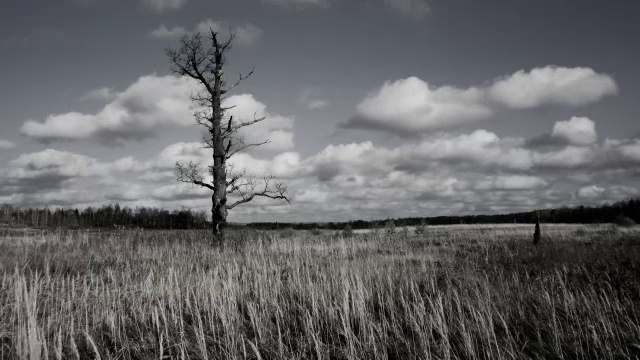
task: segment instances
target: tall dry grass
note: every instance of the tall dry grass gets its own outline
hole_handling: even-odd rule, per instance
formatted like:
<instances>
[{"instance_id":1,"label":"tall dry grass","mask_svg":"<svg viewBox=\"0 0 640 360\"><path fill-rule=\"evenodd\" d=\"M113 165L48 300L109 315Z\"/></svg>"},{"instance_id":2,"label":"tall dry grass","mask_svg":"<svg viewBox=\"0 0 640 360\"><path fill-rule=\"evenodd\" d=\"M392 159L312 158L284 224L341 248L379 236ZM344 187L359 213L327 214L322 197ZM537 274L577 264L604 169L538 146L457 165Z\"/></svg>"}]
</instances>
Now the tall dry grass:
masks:
<instances>
[{"instance_id":1,"label":"tall dry grass","mask_svg":"<svg viewBox=\"0 0 640 360\"><path fill-rule=\"evenodd\" d=\"M535 247L531 244L533 228L441 228L418 235L400 229L375 231L343 238L342 234L316 234L301 232L232 234L232 245L220 250L207 245L207 232L124 232L95 234L63 231L23 236L5 233L0 242L0 358L5 359L170 359L375 359L515 359L530 358L603 359L640 357L640 232L635 229L620 230L609 227L543 229L543 243Z\"/></svg>"}]
</instances>

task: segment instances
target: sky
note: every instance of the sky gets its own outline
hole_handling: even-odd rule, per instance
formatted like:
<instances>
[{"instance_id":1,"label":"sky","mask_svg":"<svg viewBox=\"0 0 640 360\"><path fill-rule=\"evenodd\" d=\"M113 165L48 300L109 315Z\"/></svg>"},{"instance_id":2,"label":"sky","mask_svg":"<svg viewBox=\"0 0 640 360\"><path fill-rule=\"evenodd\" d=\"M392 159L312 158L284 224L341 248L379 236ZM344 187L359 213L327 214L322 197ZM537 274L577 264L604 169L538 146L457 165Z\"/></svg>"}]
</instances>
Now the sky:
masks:
<instances>
[{"instance_id":1,"label":"sky","mask_svg":"<svg viewBox=\"0 0 640 360\"><path fill-rule=\"evenodd\" d=\"M202 129L195 125L193 114L198 108L189 99L199 85L171 73L166 49L179 47L179 37L214 28L221 36L236 35L225 71L230 83L255 67L255 73L225 98L225 105L236 105L228 114L244 120L263 115L266 119L244 134L249 141L271 140L268 145L237 154L230 163L252 176L272 175L287 185L292 204L262 198L231 210L230 222L273 221L307 222L516 212L560 206L597 205L640 196L640 89L639 2L623 0L84 0L2 0L0 10L0 202L23 206L78 208L108 204L208 210L211 206L208 190L177 182L173 167L178 160L206 164L210 156L200 143Z\"/></svg>"}]
</instances>

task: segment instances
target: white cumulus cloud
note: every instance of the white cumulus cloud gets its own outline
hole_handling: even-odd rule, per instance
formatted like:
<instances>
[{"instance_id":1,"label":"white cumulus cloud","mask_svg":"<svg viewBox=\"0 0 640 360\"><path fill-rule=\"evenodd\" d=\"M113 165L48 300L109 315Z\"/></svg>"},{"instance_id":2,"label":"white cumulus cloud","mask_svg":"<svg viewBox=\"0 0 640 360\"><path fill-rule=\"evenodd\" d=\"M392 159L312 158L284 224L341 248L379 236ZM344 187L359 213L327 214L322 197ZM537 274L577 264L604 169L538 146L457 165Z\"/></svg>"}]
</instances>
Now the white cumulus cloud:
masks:
<instances>
[{"instance_id":1,"label":"white cumulus cloud","mask_svg":"<svg viewBox=\"0 0 640 360\"><path fill-rule=\"evenodd\" d=\"M591 186L586 186L579 189L578 192L578 196L584 198L594 198L598 197L605 192L606 189L603 188L596 185L589 185Z\"/></svg>"},{"instance_id":2,"label":"white cumulus cloud","mask_svg":"<svg viewBox=\"0 0 640 360\"><path fill-rule=\"evenodd\" d=\"M367 128L390 131L402 135L407 135L444 129L484 119L492 115L492 110L482 103L482 92L477 88L461 89L447 86L436 88L415 77L385 83L380 89L363 100L357 107L357 116L352 119L344 126L348 128Z\"/></svg>"},{"instance_id":3,"label":"white cumulus cloud","mask_svg":"<svg viewBox=\"0 0 640 360\"><path fill-rule=\"evenodd\" d=\"M593 69L582 67L571 68L552 66L548 66L541 68L536 68L528 72L521 70L509 76L496 80L488 89L490 98L500 104L513 109L522 109L533 108L545 105L562 105L576 107L598 101L606 96L617 94L618 88L613 78L608 75L596 73Z\"/></svg>"},{"instance_id":4,"label":"white cumulus cloud","mask_svg":"<svg viewBox=\"0 0 640 360\"><path fill-rule=\"evenodd\" d=\"M89 114L77 112L50 115L42 122L31 120L24 123L21 130L24 135L45 143L56 141L91 140L107 146L121 145L128 141L148 139L154 137L160 129L172 126L186 127L195 124L193 114L198 108L190 98L201 89L195 81L187 77L149 75L140 78L126 90L114 94L113 99L95 114ZM232 95L223 102L225 107L236 106L226 114L233 115L236 122L252 121L256 117L266 117L263 121L240 130L240 134L248 144L268 140L272 141L263 148L272 151L290 149L293 145L293 118L267 112L266 105L258 101L250 94Z\"/></svg>"},{"instance_id":5,"label":"white cumulus cloud","mask_svg":"<svg viewBox=\"0 0 640 360\"><path fill-rule=\"evenodd\" d=\"M585 146L593 144L597 141L597 134L594 121L584 117L573 117L569 120L556 122L552 131L551 136L561 138L567 141L569 144L579 146Z\"/></svg>"},{"instance_id":6,"label":"white cumulus cloud","mask_svg":"<svg viewBox=\"0 0 640 360\"><path fill-rule=\"evenodd\" d=\"M575 107L598 101L604 97L617 94L617 86L613 78L604 74L600 74L589 68L572 68L549 66L541 68L536 68L528 72L519 71L511 75L499 78L486 85L466 88L447 86L436 87L416 77L384 82L382 87L373 92L357 105L355 116L339 126L346 128L357 128L381 130L403 136L419 135L461 126L487 119L500 111L528 109L548 105L558 105ZM585 125L586 121L572 121L571 126ZM585 126L581 131L588 131ZM579 141L587 141L586 137Z\"/></svg>"},{"instance_id":7,"label":"white cumulus cloud","mask_svg":"<svg viewBox=\"0 0 640 360\"><path fill-rule=\"evenodd\" d=\"M294 135L293 130L294 122L294 118L269 113L265 104L258 101L250 94L240 94L229 97L223 101L223 107L231 108L227 113L228 116L233 116L234 122L240 124L263 118L265 119L249 126L240 128L238 136L247 144L258 144L268 140L269 142L259 147L260 151L282 151L291 149L294 145Z\"/></svg>"},{"instance_id":8,"label":"white cumulus cloud","mask_svg":"<svg viewBox=\"0 0 640 360\"><path fill-rule=\"evenodd\" d=\"M72 140L87 139L94 140L106 145L117 145L129 140L138 140L153 137L157 132L159 126L171 124L186 126L194 123L191 115L195 109L194 105L189 96L198 90L194 82L184 77L150 75L141 77L127 89L115 95L115 99L106 105L97 114L87 114L78 112L50 115L42 122L34 121L27 121L22 127L22 133L27 136L43 142L48 142L58 140Z\"/></svg>"}]
</instances>

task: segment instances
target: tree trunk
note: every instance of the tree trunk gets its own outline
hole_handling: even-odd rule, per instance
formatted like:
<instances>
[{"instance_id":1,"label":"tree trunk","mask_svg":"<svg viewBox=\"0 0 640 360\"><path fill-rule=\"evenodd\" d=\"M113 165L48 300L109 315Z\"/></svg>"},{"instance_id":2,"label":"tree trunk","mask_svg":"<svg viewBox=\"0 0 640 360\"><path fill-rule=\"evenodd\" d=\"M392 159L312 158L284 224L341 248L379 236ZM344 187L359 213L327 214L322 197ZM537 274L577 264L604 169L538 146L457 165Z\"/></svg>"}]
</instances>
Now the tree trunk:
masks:
<instances>
[{"instance_id":1,"label":"tree trunk","mask_svg":"<svg viewBox=\"0 0 640 360\"><path fill-rule=\"evenodd\" d=\"M222 53L217 52L216 55L216 62L212 102L212 113L210 135L211 133L213 144L213 181L215 189L212 197L213 205L212 211L213 241L221 245L224 243L224 228L226 225L227 212L226 203L227 174L226 173L226 154L223 142L222 129L223 111L221 103L222 87Z\"/></svg>"},{"instance_id":2,"label":"tree trunk","mask_svg":"<svg viewBox=\"0 0 640 360\"><path fill-rule=\"evenodd\" d=\"M225 231L227 214L226 203L226 199L221 200L215 203L216 199L215 193L212 197L215 204L212 209L212 241L214 244L223 245L225 240Z\"/></svg>"}]
</instances>

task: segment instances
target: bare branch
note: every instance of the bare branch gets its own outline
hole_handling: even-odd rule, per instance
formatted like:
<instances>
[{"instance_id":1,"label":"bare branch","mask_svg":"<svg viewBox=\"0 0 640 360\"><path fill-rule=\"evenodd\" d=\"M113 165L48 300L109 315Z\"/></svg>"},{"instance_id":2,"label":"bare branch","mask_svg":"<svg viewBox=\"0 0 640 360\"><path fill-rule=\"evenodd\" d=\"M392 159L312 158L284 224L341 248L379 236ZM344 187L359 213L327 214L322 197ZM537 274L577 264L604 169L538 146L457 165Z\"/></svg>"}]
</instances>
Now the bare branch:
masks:
<instances>
[{"instance_id":1,"label":"bare branch","mask_svg":"<svg viewBox=\"0 0 640 360\"><path fill-rule=\"evenodd\" d=\"M239 190L239 186L243 186L243 184L239 184L238 181L244 178L246 174L246 170L240 171L233 171L233 167L232 166L228 169L227 173L228 175L228 179L226 183L227 189L227 193L230 194L235 192Z\"/></svg>"},{"instance_id":2,"label":"bare branch","mask_svg":"<svg viewBox=\"0 0 640 360\"><path fill-rule=\"evenodd\" d=\"M230 205L225 206L229 210L230 210L239 205L250 202L256 197L263 197L278 200L284 200L291 204L290 199L286 196L287 188L281 183L271 184L275 177L271 176L266 176L262 178L264 185L263 190L256 192L257 185L256 182L251 179L246 179L244 186L250 188L246 191L239 191L239 195L241 199Z\"/></svg>"},{"instance_id":3,"label":"bare branch","mask_svg":"<svg viewBox=\"0 0 640 360\"><path fill-rule=\"evenodd\" d=\"M255 71L255 66L250 72L244 75L241 72L237 81L237 82L232 85L227 89L226 88L225 93L232 90L238 86L244 81L246 80L253 75Z\"/></svg>"},{"instance_id":4,"label":"bare branch","mask_svg":"<svg viewBox=\"0 0 640 360\"><path fill-rule=\"evenodd\" d=\"M223 136L223 138L225 138L232 134L236 133L239 129L252 125L265 120L267 118L263 116L264 117L257 118L257 110L254 114L254 119L251 121L241 122L234 125L232 124L230 120L228 128L224 131Z\"/></svg>"},{"instance_id":5,"label":"bare branch","mask_svg":"<svg viewBox=\"0 0 640 360\"><path fill-rule=\"evenodd\" d=\"M215 187L212 185L204 182L202 177L200 174L199 165L190 161L189 163L176 162L175 169L177 181L205 187L215 192Z\"/></svg>"},{"instance_id":6,"label":"bare branch","mask_svg":"<svg viewBox=\"0 0 640 360\"><path fill-rule=\"evenodd\" d=\"M237 153L252 147L255 147L263 145L270 143L270 140L265 140L264 142L258 143L244 144L240 146L232 151L230 151L231 145L231 141L229 141L226 151L226 155L225 155L227 160Z\"/></svg>"},{"instance_id":7,"label":"bare branch","mask_svg":"<svg viewBox=\"0 0 640 360\"><path fill-rule=\"evenodd\" d=\"M212 53L211 51L205 51L201 39L201 35L198 33L190 36L186 35L181 38L181 47L177 50L167 50L167 54L172 65L171 69L173 72L183 76L188 76L199 81L206 89L211 96L215 94L214 88L211 85L212 79L206 77L205 73L209 71L213 73L214 77L221 77L222 61L224 51L215 46Z\"/></svg>"}]
</instances>

